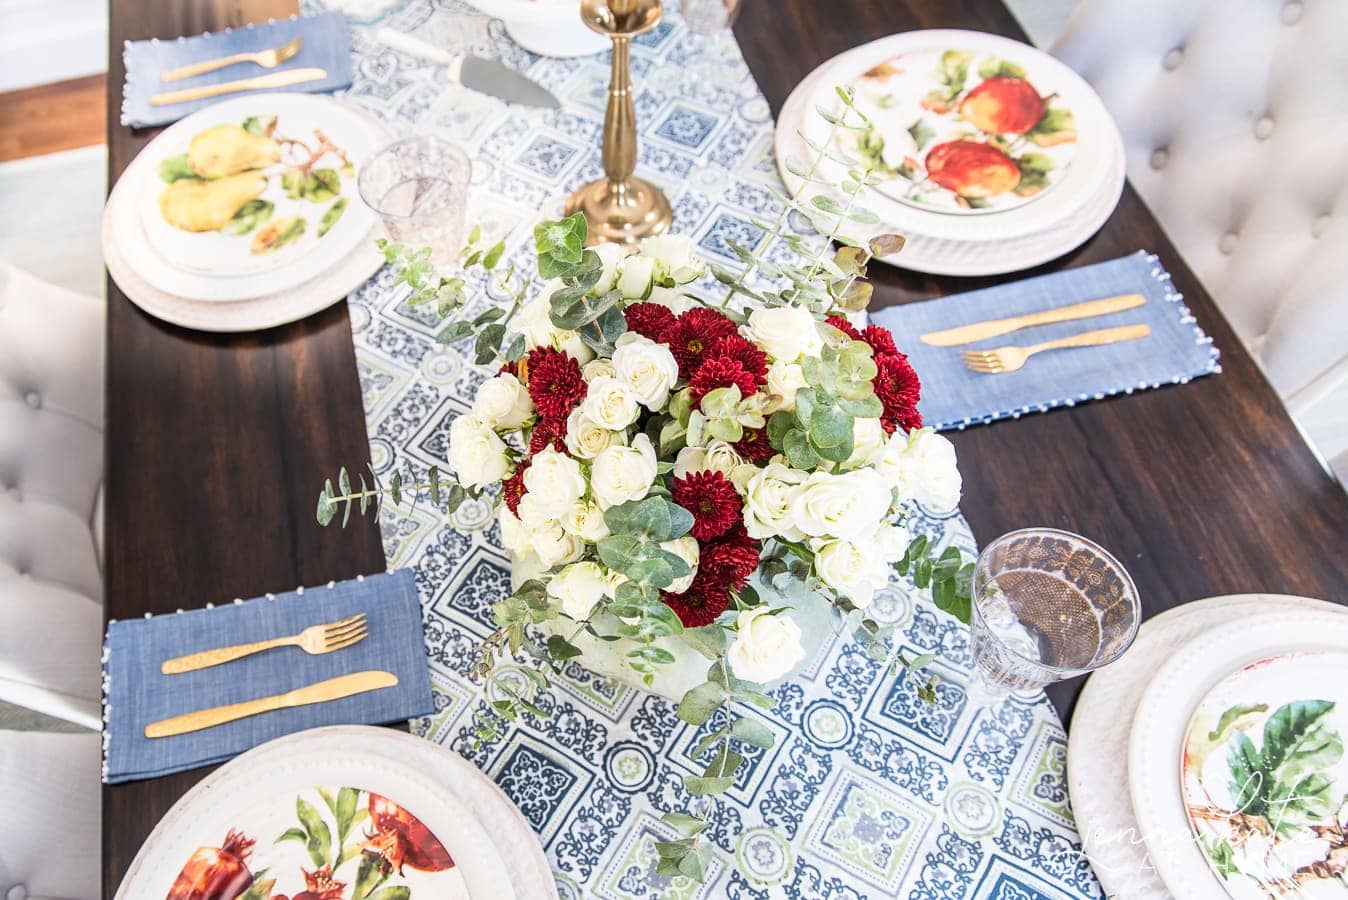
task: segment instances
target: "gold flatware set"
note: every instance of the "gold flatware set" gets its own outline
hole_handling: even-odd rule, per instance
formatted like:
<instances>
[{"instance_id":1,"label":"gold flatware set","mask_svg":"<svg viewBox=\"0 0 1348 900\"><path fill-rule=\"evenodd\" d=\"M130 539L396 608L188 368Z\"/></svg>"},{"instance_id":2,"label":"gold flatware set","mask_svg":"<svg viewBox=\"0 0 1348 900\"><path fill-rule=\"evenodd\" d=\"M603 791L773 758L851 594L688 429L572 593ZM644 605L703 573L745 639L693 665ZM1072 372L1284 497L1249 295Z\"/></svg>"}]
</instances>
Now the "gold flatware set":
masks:
<instances>
[{"instance_id":1,"label":"gold flatware set","mask_svg":"<svg viewBox=\"0 0 1348 900\"><path fill-rule=\"evenodd\" d=\"M247 701L195 711L152 723L144 728L146 738L166 737L196 731L250 716L285 708L324 702L398 685L397 676L390 672L371 670L329 679L284 693ZM206 650L164 661L160 671L167 675L199 670L277 648L294 646L313 656L343 650L361 641L368 635L367 616L362 613L329 623L311 626L294 635Z\"/></svg>"},{"instance_id":2,"label":"gold flatware set","mask_svg":"<svg viewBox=\"0 0 1348 900\"><path fill-rule=\"evenodd\" d=\"M930 346L949 347L971 343L1033 327L1107 315L1142 306L1147 300L1142 294L1130 293L1017 316L974 323L920 335L919 339ZM1144 338L1150 334L1150 327L1143 323L1085 332L1068 337L1025 346L1006 346L982 350L960 351L967 368L982 374L1003 374L1020 370L1033 355L1050 350L1105 345Z\"/></svg>"},{"instance_id":3,"label":"gold flatware set","mask_svg":"<svg viewBox=\"0 0 1348 900\"><path fill-rule=\"evenodd\" d=\"M319 67L300 67L221 83L158 93L148 98L151 106L163 106L250 90L284 87L327 78L327 71ZM274 68L295 57L302 48L302 39L297 37L280 47L254 52L240 53L188 65L163 73L160 80L170 82L203 74L237 64L250 63L266 69Z\"/></svg>"}]
</instances>

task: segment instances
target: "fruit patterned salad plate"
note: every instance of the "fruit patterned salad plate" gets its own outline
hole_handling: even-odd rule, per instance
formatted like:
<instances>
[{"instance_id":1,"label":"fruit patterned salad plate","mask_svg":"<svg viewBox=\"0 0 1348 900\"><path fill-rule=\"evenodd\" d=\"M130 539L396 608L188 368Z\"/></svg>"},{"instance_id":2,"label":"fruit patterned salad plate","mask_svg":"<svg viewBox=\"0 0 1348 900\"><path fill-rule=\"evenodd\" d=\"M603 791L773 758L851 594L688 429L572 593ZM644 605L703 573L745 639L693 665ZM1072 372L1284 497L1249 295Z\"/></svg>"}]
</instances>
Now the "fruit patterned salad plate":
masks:
<instances>
[{"instance_id":1,"label":"fruit patterned salad plate","mask_svg":"<svg viewBox=\"0 0 1348 900\"><path fill-rule=\"evenodd\" d=\"M128 900L459 900L516 897L513 880L495 841L515 843L516 854L537 843L531 835L491 834L446 782L443 767L429 766L416 753L404 752L407 735L380 736L380 729L318 729L270 742L231 761L187 793L158 825L137 856L116 896Z\"/></svg>"},{"instance_id":2,"label":"fruit patterned salad plate","mask_svg":"<svg viewBox=\"0 0 1348 900\"><path fill-rule=\"evenodd\" d=\"M361 201L355 184L359 166L387 140L387 132L363 115L330 98L298 94L278 94L227 100L185 118L162 133L141 152L118 184L133 193L117 221L119 242L138 241L160 263L147 273L160 289L176 292L184 279L232 281L227 299L241 299L299 284L328 269L368 237L378 219Z\"/></svg>"},{"instance_id":3,"label":"fruit patterned salad plate","mask_svg":"<svg viewBox=\"0 0 1348 900\"><path fill-rule=\"evenodd\" d=\"M1303 652L1260 659L1240 667L1216 685L1200 703L1190 723L1181 763L1181 778L1187 814L1196 841L1229 895L1236 898L1294 897L1323 899L1348 897L1348 763L1343 742L1348 735L1348 652Z\"/></svg>"}]
</instances>

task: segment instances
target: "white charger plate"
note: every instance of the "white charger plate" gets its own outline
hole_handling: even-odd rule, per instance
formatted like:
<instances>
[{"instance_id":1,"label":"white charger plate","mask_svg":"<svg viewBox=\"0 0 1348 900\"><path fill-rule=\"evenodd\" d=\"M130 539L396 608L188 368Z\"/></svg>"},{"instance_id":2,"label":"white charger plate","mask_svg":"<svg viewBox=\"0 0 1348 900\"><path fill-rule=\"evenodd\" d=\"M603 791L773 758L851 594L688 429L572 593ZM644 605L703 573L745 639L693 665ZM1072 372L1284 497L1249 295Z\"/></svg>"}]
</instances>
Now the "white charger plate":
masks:
<instances>
[{"instance_id":1,"label":"white charger plate","mask_svg":"<svg viewBox=\"0 0 1348 900\"><path fill-rule=\"evenodd\" d=\"M1077 149L1072 165L1061 183L1035 202L993 214L958 216L901 203L875 191L867 192L862 203L882 218L881 226L850 225L849 232L860 239L890 231L905 235L906 245L899 254L881 261L917 272L963 276L1002 274L1031 267L1063 255L1088 240L1107 221L1117 204L1125 182L1125 160L1121 135L1088 85L1059 62L1016 41L976 32L937 30L896 35L854 48L822 64L791 92L778 118L774 143L779 172L793 196L823 191L845 201L840 192L806 182L786 169L786 158L810 159L814 153L797 132L802 131L820 141L828 126L814 111L817 104L832 105L833 85L847 83L876 63L902 52L937 45L960 45L1001 54L1010 59L1048 60L1059 69L1064 84L1073 84L1073 110L1088 123L1090 140Z\"/></svg>"},{"instance_id":2,"label":"white charger plate","mask_svg":"<svg viewBox=\"0 0 1348 900\"><path fill-rule=\"evenodd\" d=\"M1128 779L1128 741L1135 712L1152 675L1177 648L1220 624L1254 615L1281 610L1311 609L1346 614L1348 609L1323 601L1286 595L1247 594L1219 596L1190 602L1144 621L1133 644L1119 660L1091 675L1077 700L1068 737L1067 776L1072 808L1085 853L1108 896L1141 900L1167 900L1171 895L1149 861L1132 805Z\"/></svg>"},{"instance_id":3,"label":"white charger plate","mask_svg":"<svg viewBox=\"0 0 1348 900\"><path fill-rule=\"evenodd\" d=\"M240 122L249 115L277 114L281 133L307 135L317 126L347 150L357 168L392 138L389 130L371 116L326 97L309 94L272 94L224 101L177 122L146 146L117 181L105 211L128 262L145 281L162 292L190 300L235 301L251 299L296 287L335 267L378 226L377 216L359 199L354 176L343 178L343 195L350 204L333 229L321 239L316 237L316 223L327 205L277 198L279 185L270 184L266 196L279 202L275 217L301 209L311 224L300 241L273 254L250 258L247 249L250 237L184 233L163 221L156 201L165 186L157 175L157 166L165 158L184 150L193 135L215 124ZM113 215L113 196L119 200Z\"/></svg>"},{"instance_id":4,"label":"white charger plate","mask_svg":"<svg viewBox=\"0 0 1348 900\"><path fill-rule=\"evenodd\" d=\"M339 726L302 732L264 744L221 767L184 795L158 824L137 855L115 896L120 900L165 896L185 861L200 847L216 847L230 828L241 827L273 807L278 797L294 805L294 797L319 785L350 786L378 793L407 808L439 839L454 860L464 891L442 873L406 873L425 875L422 893L437 900L556 897L555 885L536 837L517 810L481 772L442 748L415 737L386 729L358 726ZM336 875L348 882L357 864L347 863ZM278 835L248 834L259 841L253 853ZM277 846L301 848L287 842Z\"/></svg>"},{"instance_id":5,"label":"white charger plate","mask_svg":"<svg viewBox=\"0 0 1348 900\"><path fill-rule=\"evenodd\" d=\"M1129 738L1128 759L1129 791L1140 834L1158 874L1172 894L1181 898L1222 896L1225 892L1193 838L1181 788L1182 749L1191 718L1200 703L1214 685L1240 666L1255 660L1293 652L1348 649L1348 618L1342 612L1298 609L1251 616L1213 628L1176 650L1165 664L1159 668L1139 702Z\"/></svg>"}]
</instances>

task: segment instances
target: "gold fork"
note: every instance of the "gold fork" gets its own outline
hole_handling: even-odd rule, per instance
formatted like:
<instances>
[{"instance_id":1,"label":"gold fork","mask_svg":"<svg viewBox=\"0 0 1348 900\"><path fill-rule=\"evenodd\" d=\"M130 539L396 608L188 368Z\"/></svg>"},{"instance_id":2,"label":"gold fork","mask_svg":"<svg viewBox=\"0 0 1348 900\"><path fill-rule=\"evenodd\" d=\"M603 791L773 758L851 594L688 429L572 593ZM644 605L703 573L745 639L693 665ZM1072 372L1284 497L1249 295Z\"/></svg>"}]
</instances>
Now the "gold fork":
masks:
<instances>
[{"instance_id":1,"label":"gold fork","mask_svg":"<svg viewBox=\"0 0 1348 900\"><path fill-rule=\"evenodd\" d=\"M302 38L297 37L280 47L261 51L241 53L187 65L161 74L161 81L173 81L198 75L243 62L252 62L264 68L273 68L295 56L302 48Z\"/></svg>"},{"instance_id":2,"label":"gold fork","mask_svg":"<svg viewBox=\"0 0 1348 900\"><path fill-rule=\"evenodd\" d=\"M312 626L295 635L250 643L211 649L167 660L160 665L162 674L173 674L193 671L213 666L278 647L297 646L313 656L347 648L365 638L368 632L365 613L361 613L338 621Z\"/></svg>"},{"instance_id":3,"label":"gold fork","mask_svg":"<svg viewBox=\"0 0 1348 900\"><path fill-rule=\"evenodd\" d=\"M973 371L988 374L999 374L1012 372L1021 368L1031 356L1041 352L1057 349L1103 345L1143 338L1151 333L1147 324L1136 324L1081 333L1073 336L1024 347L1008 346L984 350L961 351L964 362Z\"/></svg>"}]
</instances>

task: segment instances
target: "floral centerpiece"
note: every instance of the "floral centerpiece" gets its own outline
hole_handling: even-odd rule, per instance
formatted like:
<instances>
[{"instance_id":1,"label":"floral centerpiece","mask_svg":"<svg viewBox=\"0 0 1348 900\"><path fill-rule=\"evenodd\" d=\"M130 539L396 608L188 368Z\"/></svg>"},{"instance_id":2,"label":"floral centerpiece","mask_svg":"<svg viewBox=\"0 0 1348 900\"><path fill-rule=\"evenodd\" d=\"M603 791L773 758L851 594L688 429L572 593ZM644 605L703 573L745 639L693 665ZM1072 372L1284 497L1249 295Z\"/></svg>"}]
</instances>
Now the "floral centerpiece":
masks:
<instances>
[{"instance_id":1,"label":"floral centerpiece","mask_svg":"<svg viewBox=\"0 0 1348 900\"><path fill-rule=\"evenodd\" d=\"M490 681L497 656L526 651L556 671L569 660L652 687L679 700L678 716L708 731L694 752L708 764L684 786L694 798L728 790L741 759L738 742L770 747L774 736L754 719L734 715L735 704L774 705L766 687L791 672L834 628L852 628L882 660L918 671L926 662L897 654L865 609L896 569L932 591L936 605L968 621L970 567L954 547L938 551L902 524L914 505L953 509L962 486L952 445L920 422L920 381L889 330L849 320L870 301L865 267L872 255L896 252L902 239L887 234L862 244L839 233L847 221L870 221L858 206L817 196L809 206L785 203L761 248L780 237L796 258L788 263L735 247L745 266L738 272L703 263L686 236L655 236L633 250L613 243L586 248L587 225L581 215L540 224L534 232L539 274L548 282L535 293L512 266L501 271L504 244L485 246L476 229L461 257L463 269L484 272L512 303L466 316L469 293L464 276L435 273L427 251L383 245L416 303L433 303L449 322L443 341L473 338L476 362L493 371L449 430L448 479L436 469L353 486L345 470L320 493L317 516L323 524L381 499L425 496L452 509L470 496L495 503L501 538L514 563L513 592L494 606L498 629L484 642L474 674ZM710 850L698 842L705 819L675 811L665 818L683 837L660 848L662 872L699 878ZM540 711L519 684L498 684L497 696L478 713L478 737L491 740L499 720ZM784 231L793 206L840 248ZM858 169L841 188L853 200L872 177ZM821 145L813 165L793 164L808 180L830 149ZM695 285L709 273L720 287L713 299ZM548 686L545 671L529 669L534 689ZM858 127L842 116L834 128Z\"/></svg>"}]
</instances>

